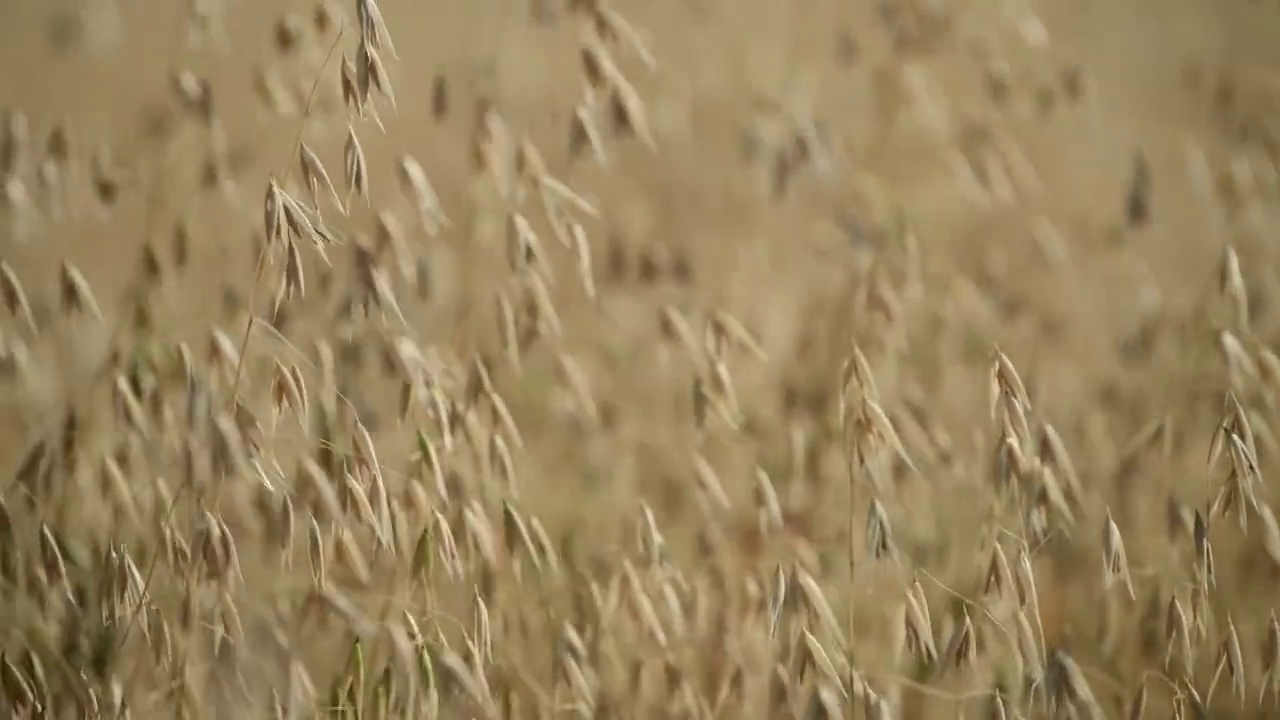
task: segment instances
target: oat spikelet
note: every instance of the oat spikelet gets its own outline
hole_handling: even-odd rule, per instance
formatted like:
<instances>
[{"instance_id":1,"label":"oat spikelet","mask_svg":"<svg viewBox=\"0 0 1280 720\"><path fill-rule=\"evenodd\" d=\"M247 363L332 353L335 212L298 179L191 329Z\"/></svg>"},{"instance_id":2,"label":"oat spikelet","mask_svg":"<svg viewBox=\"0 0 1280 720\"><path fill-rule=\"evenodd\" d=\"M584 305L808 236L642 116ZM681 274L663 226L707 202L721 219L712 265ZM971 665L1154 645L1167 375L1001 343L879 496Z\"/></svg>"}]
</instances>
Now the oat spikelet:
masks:
<instances>
[{"instance_id":1,"label":"oat spikelet","mask_svg":"<svg viewBox=\"0 0 1280 720\"><path fill-rule=\"evenodd\" d=\"M1094 696L1082 671L1076 663L1065 651L1057 650L1051 656L1046 675L1047 690L1051 704L1061 707L1070 707L1090 720L1105 720L1106 716Z\"/></svg>"},{"instance_id":2,"label":"oat spikelet","mask_svg":"<svg viewBox=\"0 0 1280 720\"><path fill-rule=\"evenodd\" d=\"M1193 538L1196 555L1197 580L1206 592L1216 585L1216 576L1213 550L1209 537L1209 528L1205 517L1197 510L1194 517Z\"/></svg>"},{"instance_id":3,"label":"oat spikelet","mask_svg":"<svg viewBox=\"0 0 1280 720\"><path fill-rule=\"evenodd\" d=\"M1139 685L1138 689L1128 704L1127 720L1143 720L1148 704L1148 684L1143 680Z\"/></svg>"},{"instance_id":4,"label":"oat spikelet","mask_svg":"<svg viewBox=\"0 0 1280 720\"><path fill-rule=\"evenodd\" d=\"M623 560L623 571L630 594L633 609L637 612L642 625L652 638L660 647L666 649L668 642L666 633L663 628L656 610L644 588L641 580L635 568L628 560Z\"/></svg>"},{"instance_id":5,"label":"oat spikelet","mask_svg":"<svg viewBox=\"0 0 1280 720\"><path fill-rule=\"evenodd\" d=\"M275 178L271 177L268 182L264 198L263 212L264 216L264 233L268 246L283 239L285 226L284 215L284 194Z\"/></svg>"},{"instance_id":6,"label":"oat spikelet","mask_svg":"<svg viewBox=\"0 0 1280 720\"><path fill-rule=\"evenodd\" d=\"M923 603L923 598L918 598L914 592L908 592L905 601L905 637L908 648L917 659L928 668L938 660L938 653L933 635L932 627L927 614L927 605Z\"/></svg>"},{"instance_id":7,"label":"oat spikelet","mask_svg":"<svg viewBox=\"0 0 1280 720\"><path fill-rule=\"evenodd\" d=\"M847 699L848 695L844 688L840 674L828 654L818 641L807 629L802 629L802 635L810 660L813 664L831 684L838 688L843 696Z\"/></svg>"},{"instance_id":8,"label":"oat spikelet","mask_svg":"<svg viewBox=\"0 0 1280 720\"><path fill-rule=\"evenodd\" d=\"M719 509L726 512L731 509L731 502L717 474L712 467L701 454L695 454L693 459L694 467L694 474L699 487L707 498Z\"/></svg>"},{"instance_id":9,"label":"oat spikelet","mask_svg":"<svg viewBox=\"0 0 1280 720\"><path fill-rule=\"evenodd\" d=\"M1237 328L1244 329L1249 326L1249 312L1248 297L1238 257L1233 247L1228 243L1224 248L1220 267L1219 288L1231 303Z\"/></svg>"},{"instance_id":10,"label":"oat spikelet","mask_svg":"<svg viewBox=\"0 0 1280 720\"><path fill-rule=\"evenodd\" d=\"M350 205L353 195L363 198L368 203L370 199L369 192L369 181L367 163L363 149L353 127L348 127L348 131L344 145L344 174L348 188L348 193L345 204L349 211Z\"/></svg>"},{"instance_id":11,"label":"oat spikelet","mask_svg":"<svg viewBox=\"0 0 1280 720\"><path fill-rule=\"evenodd\" d=\"M843 632L834 612L825 597L815 578L802 568L796 567L793 571L794 582L802 589L805 605L809 611L818 618L829 640L836 641L843 638Z\"/></svg>"},{"instance_id":12,"label":"oat spikelet","mask_svg":"<svg viewBox=\"0 0 1280 720\"><path fill-rule=\"evenodd\" d=\"M1109 509L1106 516L1103 537L1103 560L1105 576L1104 586L1110 588L1116 580L1122 581L1130 598L1135 601L1136 597L1134 591L1122 537Z\"/></svg>"},{"instance_id":13,"label":"oat spikelet","mask_svg":"<svg viewBox=\"0 0 1280 720\"><path fill-rule=\"evenodd\" d=\"M1228 615L1227 624L1227 631L1220 650L1220 662L1224 664L1229 677L1232 683L1232 690L1242 708L1245 700L1246 680L1243 658L1238 635L1232 619Z\"/></svg>"},{"instance_id":14,"label":"oat spikelet","mask_svg":"<svg viewBox=\"0 0 1280 720\"><path fill-rule=\"evenodd\" d=\"M784 521L779 498L772 482L765 470L757 465L755 469L755 482L753 494L762 529L767 532L775 532L784 529Z\"/></svg>"},{"instance_id":15,"label":"oat spikelet","mask_svg":"<svg viewBox=\"0 0 1280 720\"><path fill-rule=\"evenodd\" d=\"M419 162L410 154L402 154L397 164L398 174L402 189L417 210L420 222L428 234L435 235L443 228L450 226L451 222L443 210L439 196Z\"/></svg>"},{"instance_id":16,"label":"oat spikelet","mask_svg":"<svg viewBox=\"0 0 1280 720\"><path fill-rule=\"evenodd\" d=\"M998 347L993 350L994 362L992 373L992 385L991 402L993 418L995 415L997 404L996 398L1002 394L1013 398L1023 410L1029 408L1030 404L1025 387L1011 361Z\"/></svg>"},{"instance_id":17,"label":"oat spikelet","mask_svg":"<svg viewBox=\"0 0 1280 720\"><path fill-rule=\"evenodd\" d=\"M768 356L756 339L737 318L724 311L717 311L712 316L709 322L710 330L718 342L728 342L738 348L747 350L759 360L767 363Z\"/></svg>"},{"instance_id":18,"label":"oat spikelet","mask_svg":"<svg viewBox=\"0 0 1280 720\"><path fill-rule=\"evenodd\" d=\"M587 298L592 300L596 300L596 287L593 272L590 242L583 227L575 222L570 222L570 233L577 262L576 265L580 282Z\"/></svg>"},{"instance_id":19,"label":"oat spikelet","mask_svg":"<svg viewBox=\"0 0 1280 720\"><path fill-rule=\"evenodd\" d=\"M62 306L65 311L71 313L87 313L100 322L104 317L87 281L77 268L69 262L65 261L61 264L60 275L60 290Z\"/></svg>"},{"instance_id":20,"label":"oat spikelet","mask_svg":"<svg viewBox=\"0 0 1280 720\"><path fill-rule=\"evenodd\" d=\"M18 279L11 266L6 262L0 261L0 295L8 312L19 319L32 331L36 331L36 323L28 300Z\"/></svg>"},{"instance_id":21,"label":"oat spikelet","mask_svg":"<svg viewBox=\"0 0 1280 720\"><path fill-rule=\"evenodd\" d=\"M379 48L386 47L393 57L398 57L390 36L386 23L377 4L376 0L356 0L356 11L362 42L373 48Z\"/></svg>"},{"instance_id":22,"label":"oat spikelet","mask_svg":"<svg viewBox=\"0 0 1280 720\"><path fill-rule=\"evenodd\" d=\"M1273 707L1280 705L1280 624L1273 609L1270 614L1262 654L1264 665L1263 681L1260 685L1258 702L1259 706L1263 704L1267 695L1271 696Z\"/></svg>"},{"instance_id":23,"label":"oat spikelet","mask_svg":"<svg viewBox=\"0 0 1280 720\"><path fill-rule=\"evenodd\" d=\"M562 352L557 354L557 361L562 377L568 386L579 409L585 419L593 425L597 424L600 418L598 406L591 392L589 383L585 373L576 360L568 354Z\"/></svg>"},{"instance_id":24,"label":"oat spikelet","mask_svg":"<svg viewBox=\"0 0 1280 720\"><path fill-rule=\"evenodd\" d=\"M874 558L879 559L886 557L896 560L897 550L894 542L892 527L886 510L879 499L873 499L868 510L868 516L866 526L866 546Z\"/></svg>"},{"instance_id":25,"label":"oat spikelet","mask_svg":"<svg viewBox=\"0 0 1280 720\"><path fill-rule=\"evenodd\" d=\"M299 163L301 172L313 205L318 214L320 206L319 194L323 189L333 200L336 206L345 211L344 204L323 165L319 159L306 143L302 141L299 145Z\"/></svg>"},{"instance_id":26,"label":"oat spikelet","mask_svg":"<svg viewBox=\"0 0 1280 720\"><path fill-rule=\"evenodd\" d=\"M1164 663L1166 671L1168 671L1176 647L1183 660L1183 669L1187 677L1191 677L1193 660L1191 632L1187 617L1178 599L1175 595L1170 600L1166 614L1165 630L1166 644L1166 650Z\"/></svg>"},{"instance_id":27,"label":"oat spikelet","mask_svg":"<svg viewBox=\"0 0 1280 720\"><path fill-rule=\"evenodd\" d=\"M589 106L579 102L570 119L568 146L570 156L576 158L580 156L585 149L589 149L595 162L602 165L608 164L609 156L606 151L602 134Z\"/></svg>"}]
</instances>

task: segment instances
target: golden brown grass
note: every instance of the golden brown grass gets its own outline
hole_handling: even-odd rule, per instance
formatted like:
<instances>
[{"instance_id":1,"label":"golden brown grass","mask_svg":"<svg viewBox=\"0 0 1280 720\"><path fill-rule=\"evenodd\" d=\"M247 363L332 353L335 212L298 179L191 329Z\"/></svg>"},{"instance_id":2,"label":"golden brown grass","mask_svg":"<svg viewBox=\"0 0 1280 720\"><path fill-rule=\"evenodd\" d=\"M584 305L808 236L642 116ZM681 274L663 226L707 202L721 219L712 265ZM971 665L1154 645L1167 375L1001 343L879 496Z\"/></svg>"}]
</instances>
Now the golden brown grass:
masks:
<instances>
[{"instance_id":1,"label":"golden brown grass","mask_svg":"<svg viewBox=\"0 0 1280 720\"><path fill-rule=\"evenodd\" d=\"M14 717L760 718L1269 717L1280 711L1280 532L1270 474L1280 452L1280 276L1272 235L1280 217L1279 10L1265 2L805 2L277 0L156 3L12 0L0 29L0 403L0 618L0 704Z\"/></svg>"}]
</instances>

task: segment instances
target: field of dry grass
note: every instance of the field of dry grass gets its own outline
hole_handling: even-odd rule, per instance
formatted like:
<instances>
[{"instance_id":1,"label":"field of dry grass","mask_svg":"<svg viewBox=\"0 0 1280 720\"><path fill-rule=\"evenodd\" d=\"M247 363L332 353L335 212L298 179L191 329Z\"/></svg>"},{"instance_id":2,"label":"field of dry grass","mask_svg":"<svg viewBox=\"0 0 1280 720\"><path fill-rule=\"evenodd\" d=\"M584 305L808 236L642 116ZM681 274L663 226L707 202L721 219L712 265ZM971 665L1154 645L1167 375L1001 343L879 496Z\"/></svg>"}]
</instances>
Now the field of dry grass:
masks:
<instances>
[{"instance_id":1,"label":"field of dry grass","mask_svg":"<svg viewBox=\"0 0 1280 720\"><path fill-rule=\"evenodd\" d=\"M119 718L1236 718L1280 715L1280 534L1273 474L1280 442L1280 5L1260 0L803 0L473 0L449 4L402 0L5 0L0 18L0 699L4 717Z\"/></svg>"}]
</instances>

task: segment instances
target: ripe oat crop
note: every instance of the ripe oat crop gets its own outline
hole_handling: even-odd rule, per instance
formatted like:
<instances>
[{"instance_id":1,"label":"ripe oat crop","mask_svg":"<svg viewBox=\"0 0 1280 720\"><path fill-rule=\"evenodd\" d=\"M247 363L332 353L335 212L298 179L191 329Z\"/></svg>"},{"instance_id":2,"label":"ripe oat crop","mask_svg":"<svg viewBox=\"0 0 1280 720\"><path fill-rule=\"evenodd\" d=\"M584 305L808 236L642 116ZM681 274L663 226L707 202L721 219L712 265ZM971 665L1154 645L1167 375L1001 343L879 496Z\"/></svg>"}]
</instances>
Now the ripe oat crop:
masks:
<instances>
[{"instance_id":1,"label":"ripe oat crop","mask_svg":"<svg viewBox=\"0 0 1280 720\"><path fill-rule=\"evenodd\" d=\"M1280 716L1280 524L1276 516L1280 428L1280 7L1246 0L913 0L834 2L819 0L192 0L2 0L0 41L0 716L20 718L542 718L654 719L1235 718Z\"/></svg>"}]
</instances>

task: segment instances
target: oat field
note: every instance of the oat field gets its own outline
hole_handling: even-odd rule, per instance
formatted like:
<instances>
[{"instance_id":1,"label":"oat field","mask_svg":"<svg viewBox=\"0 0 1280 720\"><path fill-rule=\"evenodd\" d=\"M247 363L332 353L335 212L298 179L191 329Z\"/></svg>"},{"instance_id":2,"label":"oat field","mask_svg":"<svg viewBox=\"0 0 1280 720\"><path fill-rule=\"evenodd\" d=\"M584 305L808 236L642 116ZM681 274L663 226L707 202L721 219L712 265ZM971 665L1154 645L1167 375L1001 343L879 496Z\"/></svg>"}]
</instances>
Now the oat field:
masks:
<instances>
[{"instance_id":1,"label":"oat field","mask_svg":"<svg viewBox=\"0 0 1280 720\"><path fill-rule=\"evenodd\" d=\"M17 718L581 718L651 719L1280 718L1280 490L1280 5L1269 0L201 0L0 0L0 715Z\"/></svg>"}]
</instances>

